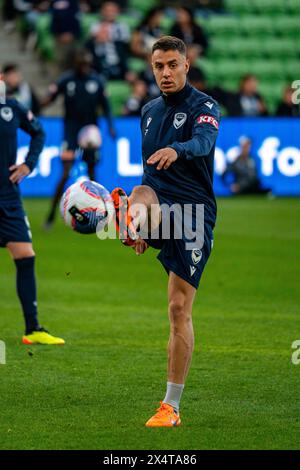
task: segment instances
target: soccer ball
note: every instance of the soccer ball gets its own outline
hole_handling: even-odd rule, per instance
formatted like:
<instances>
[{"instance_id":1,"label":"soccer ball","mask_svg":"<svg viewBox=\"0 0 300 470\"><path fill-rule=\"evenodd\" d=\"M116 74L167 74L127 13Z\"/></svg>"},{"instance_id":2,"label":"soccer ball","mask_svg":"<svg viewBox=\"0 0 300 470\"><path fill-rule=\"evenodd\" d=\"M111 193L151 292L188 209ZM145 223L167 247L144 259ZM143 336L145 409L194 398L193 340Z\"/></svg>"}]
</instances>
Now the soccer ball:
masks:
<instances>
[{"instance_id":1,"label":"soccer ball","mask_svg":"<svg viewBox=\"0 0 300 470\"><path fill-rule=\"evenodd\" d=\"M62 197L60 205L60 210L65 223L70 227L77 232L84 234L98 233L106 227L112 219L115 211L112 199L108 190L100 184L86 179L85 181L77 182L71 185L65 192Z\"/></svg>"},{"instance_id":2,"label":"soccer ball","mask_svg":"<svg viewBox=\"0 0 300 470\"><path fill-rule=\"evenodd\" d=\"M99 128L95 125L87 125L80 130L78 134L78 143L79 147L85 150L86 149L97 149L101 146L102 142L102 139L101 134Z\"/></svg>"}]
</instances>

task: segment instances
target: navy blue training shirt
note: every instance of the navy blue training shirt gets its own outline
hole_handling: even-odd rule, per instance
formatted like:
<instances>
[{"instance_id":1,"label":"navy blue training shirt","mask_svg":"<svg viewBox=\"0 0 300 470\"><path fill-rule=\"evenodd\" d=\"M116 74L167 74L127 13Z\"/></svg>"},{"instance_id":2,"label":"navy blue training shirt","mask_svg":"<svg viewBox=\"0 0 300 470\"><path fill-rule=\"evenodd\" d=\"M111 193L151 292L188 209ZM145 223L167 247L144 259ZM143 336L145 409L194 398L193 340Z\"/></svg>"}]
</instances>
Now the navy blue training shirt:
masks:
<instances>
[{"instance_id":1,"label":"navy blue training shirt","mask_svg":"<svg viewBox=\"0 0 300 470\"><path fill-rule=\"evenodd\" d=\"M97 110L100 105L111 127L112 122L110 106L105 93L102 81L96 73L92 72L86 75L80 75L71 71L62 75L57 82L50 85L49 90L51 96L53 100L60 94L64 95L65 115L65 119L69 121L73 121L82 126L82 127L89 124L97 124L97 119L98 115Z\"/></svg>"},{"instance_id":2,"label":"navy blue training shirt","mask_svg":"<svg viewBox=\"0 0 300 470\"><path fill-rule=\"evenodd\" d=\"M175 203L196 203L205 205L206 215L214 225L216 216L216 203L213 188L213 176L215 144L218 132L220 116L219 105L211 97L197 90L187 83L183 89L177 93L161 96L149 102L143 107L141 124L142 132L142 152L144 171L143 184L150 186L159 194L168 198ZM156 165L147 165L147 159L156 151L166 147L172 147L177 153L179 158L166 170L157 170Z\"/></svg>"},{"instance_id":3,"label":"navy blue training shirt","mask_svg":"<svg viewBox=\"0 0 300 470\"><path fill-rule=\"evenodd\" d=\"M24 163L29 167L30 171L33 170L38 160L39 155L43 148L45 137L44 132L39 121L33 116L32 112L27 110L17 101L13 99L8 99L4 104L0 102L0 203L1 205L14 203L20 196L18 184L13 184L9 179L11 174L9 167L16 163L17 151L17 131L19 127L31 136L31 140L29 150Z\"/></svg>"}]
</instances>

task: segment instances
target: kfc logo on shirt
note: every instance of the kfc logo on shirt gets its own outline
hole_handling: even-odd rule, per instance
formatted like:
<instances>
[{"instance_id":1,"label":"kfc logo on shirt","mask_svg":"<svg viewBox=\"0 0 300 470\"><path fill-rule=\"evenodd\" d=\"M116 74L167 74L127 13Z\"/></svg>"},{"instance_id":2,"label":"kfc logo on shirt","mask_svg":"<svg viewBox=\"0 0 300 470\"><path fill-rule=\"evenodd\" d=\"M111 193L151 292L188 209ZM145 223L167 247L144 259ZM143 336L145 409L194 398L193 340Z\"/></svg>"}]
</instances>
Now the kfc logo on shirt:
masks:
<instances>
[{"instance_id":1,"label":"kfc logo on shirt","mask_svg":"<svg viewBox=\"0 0 300 470\"><path fill-rule=\"evenodd\" d=\"M209 115L200 115L197 119L197 121L199 124L204 123L208 123L212 124L217 130L219 128L219 124L217 120L213 117Z\"/></svg>"}]
</instances>

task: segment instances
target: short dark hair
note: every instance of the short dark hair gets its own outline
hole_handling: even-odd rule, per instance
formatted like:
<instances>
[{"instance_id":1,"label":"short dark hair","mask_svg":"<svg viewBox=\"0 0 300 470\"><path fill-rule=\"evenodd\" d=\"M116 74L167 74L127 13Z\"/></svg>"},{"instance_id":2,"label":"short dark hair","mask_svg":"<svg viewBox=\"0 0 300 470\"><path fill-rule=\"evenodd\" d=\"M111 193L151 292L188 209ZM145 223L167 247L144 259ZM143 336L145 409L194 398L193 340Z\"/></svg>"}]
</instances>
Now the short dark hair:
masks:
<instances>
[{"instance_id":1,"label":"short dark hair","mask_svg":"<svg viewBox=\"0 0 300 470\"><path fill-rule=\"evenodd\" d=\"M13 63L9 63L4 65L3 65L2 69L2 73L7 74L11 72L14 72L19 70L19 66L17 64Z\"/></svg>"},{"instance_id":2,"label":"short dark hair","mask_svg":"<svg viewBox=\"0 0 300 470\"><path fill-rule=\"evenodd\" d=\"M184 42L180 39L176 37L172 36L163 36L155 42L152 48L152 54L157 50L169 51L170 50L178 51L182 55L186 56L186 46Z\"/></svg>"}]
</instances>

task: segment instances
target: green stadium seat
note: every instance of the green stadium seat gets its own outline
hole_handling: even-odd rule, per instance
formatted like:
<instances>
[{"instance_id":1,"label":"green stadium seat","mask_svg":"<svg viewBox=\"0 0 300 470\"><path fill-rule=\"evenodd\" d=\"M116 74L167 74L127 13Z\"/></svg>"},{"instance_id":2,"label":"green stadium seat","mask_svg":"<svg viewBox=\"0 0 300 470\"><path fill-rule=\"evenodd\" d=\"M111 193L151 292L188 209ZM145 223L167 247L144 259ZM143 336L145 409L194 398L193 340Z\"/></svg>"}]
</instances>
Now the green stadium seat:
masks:
<instances>
[{"instance_id":1,"label":"green stadium seat","mask_svg":"<svg viewBox=\"0 0 300 470\"><path fill-rule=\"evenodd\" d=\"M240 25L242 33L251 36L258 38L263 38L269 35L272 35L274 30L273 22L271 18L267 16L256 16L250 15L252 16L245 16L240 19Z\"/></svg>"},{"instance_id":2,"label":"green stadium seat","mask_svg":"<svg viewBox=\"0 0 300 470\"><path fill-rule=\"evenodd\" d=\"M158 3L160 3L156 0L129 0L128 5L128 7L132 9L133 10L138 11L144 14L154 7L158 6Z\"/></svg>"},{"instance_id":3,"label":"green stadium seat","mask_svg":"<svg viewBox=\"0 0 300 470\"><path fill-rule=\"evenodd\" d=\"M299 43L295 44L294 39L286 38L275 38L271 37L263 41L261 46L263 52L265 56L272 58L281 58L286 59L290 57L293 58L297 58L299 54Z\"/></svg>"},{"instance_id":4,"label":"green stadium seat","mask_svg":"<svg viewBox=\"0 0 300 470\"><path fill-rule=\"evenodd\" d=\"M240 23L239 18L233 16L225 15L212 15L209 17L204 19L202 16L196 18L196 22L203 27L206 32L210 35L215 36L228 36L230 37L239 33L240 29Z\"/></svg>"},{"instance_id":5,"label":"green stadium seat","mask_svg":"<svg viewBox=\"0 0 300 470\"><path fill-rule=\"evenodd\" d=\"M231 81L238 80L244 75L252 71L252 63L247 60L230 60L226 59L219 62L215 64L215 74L217 78L220 82L225 81Z\"/></svg>"},{"instance_id":6,"label":"green stadium seat","mask_svg":"<svg viewBox=\"0 0 300 470\"><path fill-rule=\"evenodd\" d=\"M263 54L263 46L262 48L263 42L260 38L253 37L249 37L249 38L241 40L241 38L236 38L234 42L231 46L232 50L232 56L237 57L241 59L252 59L261 58Z\"/></svg>"},{"instance_id":7,"label":"green stadium seat","mask_svg":"<svg viewBox=\"0 0 300 470\"><path fill-rule=\"evenodd\" d=\"M287 9L290 14L300 15L300 4L299 0L287 0L286 3Z\"/></svg>"},{"instance_id":8,"label":"green stadium seat","mask_svg":"<svg viewBox=\"0 0 300 470\"><path fill-rule=\"evenodd\" d=\"M49 14L45 13L38 18L36 27L37 35L37 47L40 54L43 59L48 60L53 60L55 53L55 42L53 37L50 31L50 26L51 18Z\"/></svg>"},{"instance_id":9,"label":"green stadium seat","mask_svg":"<svg viewBox=\"0 0 300 470\"><path fill-rule=\"evenodd\" d=\"M209 56L213 58L231 57L248 58L254 58L261 57L262 55L261 41L256 38L249 38L246 40L241 40L240 37L226 38L216 37L212 39L211 44L209 51Z\"/></svg>"},{"instance_id":10,"label":"green stadium seat","mask_svg":"<svg viewBox=\"0 0 300 470\"><path fill-rule=\"evenodd\" d=\"M162 18L160 25L161 28L164 34L169 34L170 31L172 26L174 23L174 19L166 15L165 14Z\"/></svg>"},{"instance_id":11,"label":"green stadium seat","mask_svg":"<svg viewBox=\"0 0 300 470\"><path fill-rule=\"evenodd\" d=\"M144 71L147 65L145 61L142 59L137 58L133 57L130 57L128 60L128 68L129 70L137 73L138 74L143 71Z\"/></svg>"},{"instance_id":12,"label":"green stadium seat","mask_svg":"<svg viewBox=\"0 0 300 470\"><path fill-rule=\"evenodd\" d=\"M259 91L265 100L269 112L274 113L276 112L276 109L280 100L282 96L283 90L285 86L286 85L284 81L279 81L271 82L273 81L270 81L266 82L260 82L259 85Z\"/></svg>"},{"instance_id":13,"label":"green stadium seat","mask_svg":"<svg viewBox=\"0 0 300 470\"><path fill-rule=\"evenodd\" d=\"M216 66L215 61L212 60L208 58L199 58L196 62L196 67L200 68L204 73L206 77L209 82L213 82L216 76Z\"/></svg>"},{"instance_id":14,"label":"green stadium seat","mask_svg":"<svg viewBox=\"0 0 300 470\"><path fill-rule=\"evenodd\" d=\"M276 81L284 79L285 75L285 71L283 63L280 61L263 60L261 61L257 61L253 62L251 72L255 74L259 79L264 80Z\"/></svg>"},{"instance_id":15,"label":"green stadium seat","mask_svg":"<svg viewBox=\"0 0 300 470\"><path fill-rule=\"evenodd\" d=\"M126 24L131 32L136 29L136 28L139 24L141 20L141 17L132 15L124 14L120 15L119 14L118 20Z\"/></svg>"},{"instance_id":16,"label":"green stadium seat","mask_svg":"<svg viewBox=\"0 0 300 470\"><path fill-rule=\"evenodd\" d=\"M286 10L286 2L282 0L252 0L255 5L255 6L257 13L262 14L274 16L277 16L283 14Z\"/></svg>"},{"instance_id":17,"label":"green stadium seat","mask_svg":"<svg viewBox=\"0 0 300 470\"><path fill-rule=\"evenodd\" d=\"M85 13L80 16L81 26L81 30L82 41L86 41L90 34L90 31L93 25L93 24L97 23L100 19L99 15L95 14L89 14Z\"/></svg>"},{"instance_id":18,"label":"green stadium seat","mask_svg":"<svg viewBox=\"0 0 300 470\"><path fill-rule=\"evenodd\" d=\"M46 13L43 14L38 17L38 18L36 26L38 37L41 37L45 35L49 35L50 33L50 25L51 19L50 14Z\"/></svg>"},{"instance_id":19,"label":"green stadium seat","mask_svg":"<svg viewBox=\"0 0 300 470\"><path fill-rule=\"evenodd\" d=\"M113 115L121 115L122 113L123 107L130 94L131 89L129 84L125 81L108 81L106 88L110 101Z\"/></svg>"},{"instance_id":20,"label":"green stadium seat","mask_svg":"<svg viewBox=\"0 0 300 470\"><path fill-rule=\"evenodd\" d=\"M232 13L239 15L252 14L255 10L255 6L252 1L238 0L226 0L225 3L225 8L227 12Z\"/></svg>"},{"instance_id":21,"label":"green stadium seat","mask_svg":"<svg viewBox=\"0 0 300 470\"><path fill-rule=\"evenodd\" d=\"M228 91L237 92L239 88L240 77L232 77L228 79L223 79L221 84L224 89Z\"/></svg>"},{"instance_id":22,"label":"green stadium seat","mask_svg":"<svg viewBox=\"0 0 300 470\"><path fill-rule=\"evenodd\" d=\"M284 70L284 74L285 78L291 82L297 79L299 79L300 75L300 61L298 60L293 60L289 59L286 63L283 63Z\"/></svg>"},{"instance_id":23,"label":"green stadium seat","mask_svg":"<svg viewBox=\"0 0 300 470\"><path fill-rule=\"evenodd\" d=\"M281 36L287 36L291 38L297 39L299 42L300 34L300 15L294 17L292 16L282 16L275 18L274 19L274 29L275 33Z\"/></svg>"}]
</instances>

